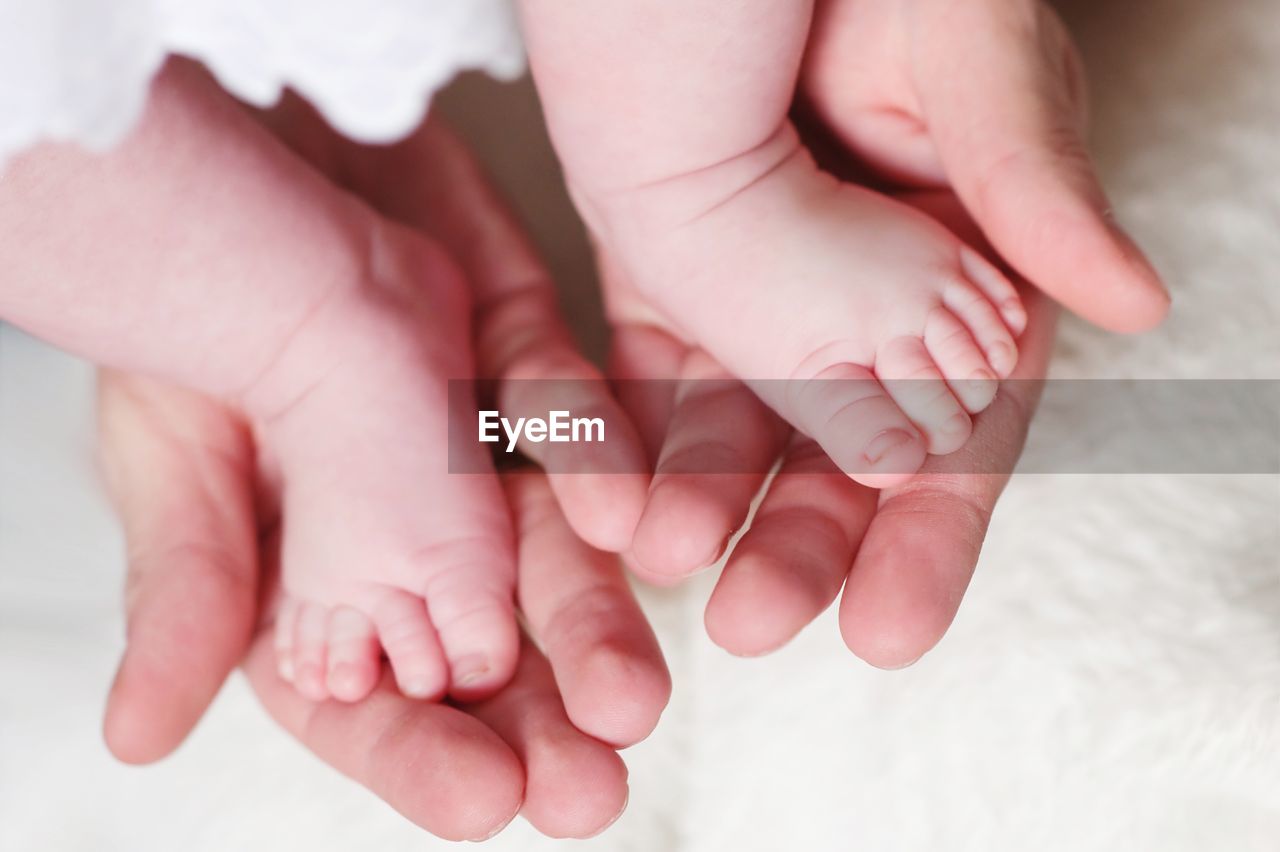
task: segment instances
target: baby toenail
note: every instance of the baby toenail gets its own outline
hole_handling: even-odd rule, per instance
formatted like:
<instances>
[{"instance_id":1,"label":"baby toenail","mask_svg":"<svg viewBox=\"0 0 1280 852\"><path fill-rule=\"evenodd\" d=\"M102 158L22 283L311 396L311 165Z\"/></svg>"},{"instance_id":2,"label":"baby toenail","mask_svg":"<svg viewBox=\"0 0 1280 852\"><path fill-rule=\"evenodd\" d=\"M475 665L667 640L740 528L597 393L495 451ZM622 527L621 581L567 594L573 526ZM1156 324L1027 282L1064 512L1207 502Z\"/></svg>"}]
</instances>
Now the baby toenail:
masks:
<instances>
[{"instance_id":1,"label":"baby toenail","mask_svg":"<svg viewBox=\"0 0 1280 852\"><path fill-rule=\"evenodd\" d=\"M401 691L405 696L413 698L425 698L430 696L433 692L432 684L427 679L419 679L409 678L400 685Z\"/></svg>"},{"instance_id":2,"label":"baby toenail","mask_svg":"<svg viewBox=\"0 0 1280 852\"><path fill-rule=\"evenodd\" d=\"M994 382L998 379L991 371L981 368L974 371L970 377L970 380L976 382Z\"/></svg>"},{"instance_id":3,"label":"baby toenail","mask_svg":"<svg viewBox=\"0 0 1280 852\"><path fill-rule=\"evenodd\" d=\"M970 421L966 415L957 413L947 420L943 427L944 432L950 434L957 434L968 430Z\"/></svg>"},{"instance_id":4,"label":"baby toenail","mask_svg":"<svg viewBox=\"0 0 1280 852\"><path fill-rule=\"evenodd\" d=\"M988 352L988 359L997 371L1004 372L1012 367L1013 355L1009 345L1002 343L996 343L991 346Z\"/></svg>"},{"instance_id":5,"label":"baby toenail","mask_svg":"<svg viewBox=\"0 0 1280 852\"><path fill-rule=\"evenodd\" d=\"M293 683L295 674L292 660L288 658L284 658L279 661L278 668L278 672L281 678L287 682Z\"/></svg>"},{"instance_id":6,"label":"baby toenail","mask_svg":"<svg viewBox=\"0 0 1280 852\"><path fill-rule=\"evenodd\" d=\"M875 466L887 455L896 448L914 440L914 436L902 429L891 429L880 433L867 445L864 456L868 463Z\"/></svg>"},{"instance_id":7,"label":"baby toenail","mask_svg":"<svg viewBox=\"0 0 1280 852\"><path fill-rule=\"evenodd\" d=\"M349 664L341 663L335 666L331 671L329 675L329 680L330 684L344 687L353 685L357 680L359 676L359 670L354 666Z\"/></svg>"},{"instance_id":8,"label":"baby toenail","mask_svg":"<svg viewBox=\"0 0 1280 852\"><path fill-rule=\"evenodd\" d=\"M474 655L465 658L454 666L454 681L457 686L466 686L476 683L489 673L488 660L482 655Z\"/></svg>"}]
</instances>

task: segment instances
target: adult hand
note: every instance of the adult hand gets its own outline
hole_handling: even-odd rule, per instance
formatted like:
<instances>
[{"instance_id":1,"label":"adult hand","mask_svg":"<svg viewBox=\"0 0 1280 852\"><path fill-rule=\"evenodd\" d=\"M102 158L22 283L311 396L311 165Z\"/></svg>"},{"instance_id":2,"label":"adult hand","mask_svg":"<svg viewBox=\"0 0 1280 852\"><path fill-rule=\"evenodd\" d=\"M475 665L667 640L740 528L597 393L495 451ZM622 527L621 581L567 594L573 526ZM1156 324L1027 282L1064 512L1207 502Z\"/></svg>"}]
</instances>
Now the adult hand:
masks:
<instances>
[{"instance_id":1,"label":"adult hand","mask_svg":"<svg viewBox=\"0 0 1280 852\"><path fill-rule=\"evenodd\" d=\"M121 760L148 763L176 748L205 710L230 670L240 663L266 709L317 755L378 794L416 823L444 838L473 840L495 833L520 809L535 827L554 836L587 836L615 819L626 801L626 769L613 750L646 737L666 703L671 685L658 646L613 560L581 543L571 532L544 478L529 474L507 484L519 538L519 603L530 633L514 680L495 697L465 708L411 701L385 680L372 697L357 704L309 703L278 678L267 627L273 614L280 500L271 459L258 456L250 425L213 400L135 377L104 373L100 402L103 461L129 542L128 644L106 709L107 744ZM477 288L479 341L522 341L523 347L481 351L507 378L542 369L582 369L554 310L550 281L465 152L442 131L429 125L414 140L436 159L420 163L420 174L441 178L421 221L452 249ZM578 507L579 525L598 530L609 522L580 488L631 489L636 485L580 477L561 488L560 503Z\"/></svg>"},{"instance_id":2,"label":"adult hand","mask_svg":"<svg viewBox=\"0 0 1280 852\"><path fill-rule=\"evenodd\" d=\"M820 134L836 141L835 171L860 171L889 183L954 191L968 213L938 197L917 199L964 238L996 255L1042 291L1021 287L1031 320L1021 342L1019 367L991 407L977 418L971 443L954 455L930 459L923 471L903 487L876 493L843 480L811 442L793 438L751 526L731 555L706 610L711 638L737 654L760 654L782 645L832 601L843 585L840 626L849 648L872 664L891 668L909 664L932 647L949 626L972 574L993 507L1020 452L1054 337L1056 310L1044 293L1109 329L1136 331L1158 323L1169 300L1150 264L1114 223L1085 148L1086 98L1078 55L1059 19L1039 0L891 3L862 0L820 0L800 90L801 105L817 116ZM659 465L629 559L642 576L666 582L712 563L722 554L731 532L742 527L765 470L786 443L787 429L704 354L690 349L601 258L616 335L612 370L622 378L692 379L675 396L638 382L624 399ZM689 472L709 458L738 473L707 476Z\"/></svg>"},{"instance_id":3,"label":"adult hand","mask_svg":"<svg viewBox=\"0 0 1280 852\"><path fill-rule=\"evenodd\" d=\"M802 82L802 97L854 157L894 182L954 190L1003 260L1030 282L1081 316L1112 331L1137 332L1156 326L1168 311L1169 299L1155 271L1131 239L1115 223L1085 143L1087 120L1086 86L1079 55L1065 27L1043 0L913 0L887 3L876 0L818 0Z\"/></svg>"},{"instance_id":4,"label":"adult hand","mask_svg":"<svg viewBox=\"0 0 1280 852\"><path fill-rule=\"evenodd\" d=\"M710 638L734 654L760 655L783 645L830 604L843 587L839 626L852 652L878 667L898 668L915 661L938 642L953 619L974 570L992 510L1020 453L1052 348L1057 308L1034 288L1020 287L1029 315L1018 367L990 407L976 418L972 439L956 454L930 457L922 471L902 486L877 492L850 481L810 439L788 432L775 415L706 356L658 325L625 284L606 270L615 334L614 361L617 375L637 380L624 399L659 462L630 561L637 574L657 582L671 582L720 558L733 531L740 528L772 462L782 453L781 465L745 534L731 553L705 612ZM986 246L953 197L932 192L907 199L936 217L974 247ZM706 473L708 458L719 469L736 473Z\"/></svg>"}]
</instances>

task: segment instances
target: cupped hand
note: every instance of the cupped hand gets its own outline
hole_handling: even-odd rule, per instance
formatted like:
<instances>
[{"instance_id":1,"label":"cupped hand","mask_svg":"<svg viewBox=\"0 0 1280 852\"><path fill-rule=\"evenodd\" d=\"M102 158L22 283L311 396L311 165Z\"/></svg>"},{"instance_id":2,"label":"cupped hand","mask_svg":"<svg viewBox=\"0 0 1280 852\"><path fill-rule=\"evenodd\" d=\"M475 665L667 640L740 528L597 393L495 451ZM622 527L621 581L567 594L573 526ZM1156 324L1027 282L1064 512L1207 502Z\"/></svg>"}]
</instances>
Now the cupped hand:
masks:
<instances>
[{"instance_id":1,"label":"cupped hand","mask_svg":"<svg viewBox=\"0 0 1280 852\"><path fill-rule=\"evenodd\" d=\"M717 561L735 530L743 528L751 504L776 459L782 460L747 529L729 556L706 609L706 626L712 639L732 653L757 656L780 647L830 605L842 588L840 629L851 651L874 665L891 669L911 664L939 641L954 617L974 570L993 508L1021 451L1048 364L1056 323L1057 307L1032 287L1020 287L1030 316L1017 369L988 409L976 417L973 438L956 454L929 457L923 470L903 486L877 491L857 484L841 473L811 440L792 432L742 384L731 378L708 357L659 325L631 291L605 268L615 332L614 373L627 379L623 398L657 460L657 469L629 562L642 578L666 584ZM974 247L986 245L953 196L934 192L904 198L934 216ZM709 458L717 470L737 472L706 472Z\"/></svg>"},{"instance_id":2,"label":"cupped hand","mask_svg":"<svg viewBox=\"0 0 1280 852\"><path fill-rule=\"evenodd\" d=\"M746 532L729 557L705 613L711 638L737 654L762 654L783 644L832 602L841 589L840 629L852 651L875 665L890 668L909 664L933 647L952 621L977 562L990 515L1022 448L1054 338L1056 300L1104 327L1134 332L1159 323L1169 299L1151 266L1113 220L1084 143L1088 107L1079 57L1061 21L1039 0L980 0L970 3L819 0L800 89L798 109L834 147L833 172L865 175L886 184L934 190L914 199L963 238L1019 273L1029 318L1017 371L988 410L977 418L972 440L956 454L930 458L922 472L902 487L875 492L845 480L812 442L794 435L707 356L687 345L602 257L601 263L615 335L612 372L623 379L680 379L676 393L645 381L633 383L623 397L658 467L628 561L645 578L667 583L716 561L745 520L770 464L782 454L780 467ZM709 457L730 474L697 474Z\"/></svg>"},{"instance_id":3,"label":"cupped hand","mask_svg":"<svg viewBox=\"0 0 1280 852\"><path fill-rule=\"evenodd\" d=\"M241 665L267 711L317 755L372 790L416 823L443 838L478 839L498 831L520 810L540 831L557 836L587 836L615 819L626 801L626 770L614 749L639 741L651 731L669 696L670 681L655 639L611 558L579 541L573 529L605 543L630 536L601 510L600 492L616 497L633 503L631 525L643 502L645 477L565 477L558 488L538 474L521 474L506 482L519 542L518 602L529 632L513 682L485 702L463 707L411 701L385 680L370 698L357 704L310 703L278 677L268 631L274 608L280 501L271 458L260 457L249 426L233 411L206 397L132 376L104 372L100 397L101 450L108 483L122 517L129 547L126 650L108 703L104 728L111 751L127 762L155 761L176 747L199 719L233 667ZM416 164L412 177L431 191L411 208L394 211L395 196L374 191L387 176L362 154L340 149L301 119L283 137L331 176L368 192L367 202L436 236L459 260L477 290L480 361L492 365L499 379L543 373L591 374L555 312L551 281L459 142L430 124L396 152Z\"/></svg>"}]
</instances>

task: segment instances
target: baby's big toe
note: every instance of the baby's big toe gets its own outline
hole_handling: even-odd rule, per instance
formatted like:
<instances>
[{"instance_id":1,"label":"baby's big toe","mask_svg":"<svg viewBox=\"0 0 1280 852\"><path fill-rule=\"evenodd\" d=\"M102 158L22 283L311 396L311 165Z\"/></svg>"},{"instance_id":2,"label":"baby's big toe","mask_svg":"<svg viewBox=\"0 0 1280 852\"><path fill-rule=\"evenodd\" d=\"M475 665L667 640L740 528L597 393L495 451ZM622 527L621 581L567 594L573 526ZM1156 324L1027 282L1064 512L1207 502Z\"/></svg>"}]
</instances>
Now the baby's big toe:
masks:
<instances>
[{"instance_id":1,"label":"baby's big toe","mask_svg":"<svg viewBox=\"0 0 1280 852\"><path fill-rule=\"evenodd\" d=\"M799 386L788 401L787 417L819 444L841 470L858 482L871 488L889 488L906 482L925 461L926 445L917 428L867 368L851 363L840 363L827 368Z\"/></svg>"},{"instance_id":2,"label":"baby's big toe","mask_svg":"<svg viewBox=\"0 0 1280 852\"><path fill-rule=\"evenodd\" d=\"M500 689L513 676L518 654L519 640L510 586L485 577L483 570L459 568L438 576L427 590L427 606L437 630L449 668L449 693L455 700L468 701L484 698Z\"/></svg>"}]
</instances>

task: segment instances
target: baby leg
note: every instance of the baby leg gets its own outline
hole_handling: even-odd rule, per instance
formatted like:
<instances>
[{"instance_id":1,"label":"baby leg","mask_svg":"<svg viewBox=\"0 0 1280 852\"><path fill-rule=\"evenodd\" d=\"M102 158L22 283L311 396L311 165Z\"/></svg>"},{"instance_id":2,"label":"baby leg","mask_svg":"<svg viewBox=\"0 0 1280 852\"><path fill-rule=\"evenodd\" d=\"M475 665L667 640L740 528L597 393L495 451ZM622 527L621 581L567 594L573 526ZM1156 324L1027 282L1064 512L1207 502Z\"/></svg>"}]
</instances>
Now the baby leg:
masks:
<instances>
[{"instance_id":1,"label":"baby leg","mask_svg":"<svg viewBox=\"0 0 1280 852\"><path fill-rule=\"evenodd\" d=\"M794 92L812 15L812 0L690 0L676 4L662 0L618 0L606 4L587 0L522 0L523 27L550 130L570 183L591 213L591 200L608 193L631 190L716 168L716 177L729 182L735 174L719 175L720 166L733 161L739 173L768 166L796 142L782 127Z\"/></svg>"},{"instance_id":2,"label":"baby leg","mask_svg":"<svg viewBox=\"0 0 1280 852\"><path fill-rule=\"evenodd\" d=\"M161 74L142 126L120 149L97 157L63 146L48 146L14 162L0 184L0 314L55 343L104 364L174 380L229 400L251 419L260 449L282 472L284 496L283 582L286 598L278 625L282 667L310 697L359 698L373 686L384 650L406 694L476 696L500 687L514 667L518 641L512 612L513 554L505 502L494 475L453 476L448 473L446 384L472 375L468 289L445 252L407 229L389 224L324 180L256 125L197 68L177 62Z\"/></svg>"}]
</instances>

